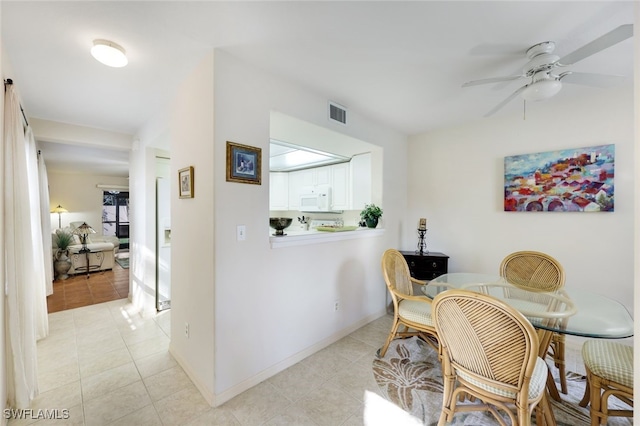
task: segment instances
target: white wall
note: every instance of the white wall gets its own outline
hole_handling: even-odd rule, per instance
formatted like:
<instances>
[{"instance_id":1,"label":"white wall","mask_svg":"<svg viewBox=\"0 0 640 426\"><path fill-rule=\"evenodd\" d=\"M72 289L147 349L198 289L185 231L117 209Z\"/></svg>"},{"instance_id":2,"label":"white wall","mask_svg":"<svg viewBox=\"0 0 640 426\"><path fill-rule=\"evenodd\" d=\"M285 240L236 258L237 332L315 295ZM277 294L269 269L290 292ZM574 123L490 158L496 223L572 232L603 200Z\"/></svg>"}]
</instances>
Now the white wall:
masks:
<instances>
[{"instance_id":1,"label":"white wall","mask_svg":"<svg viewBox=\"0 0 640 426\"><path fill-rule=\"evenodd\" d=\"M634 10L634 26L636 29L636 34L634 38L634 83L634 101L635 111L640 111L640 36L638 36L637 28L640 28L640 8L636 2ZM634 179L636 191L640 188L640 159L638 155L640 152L640 121L636 117L634 130L635 130L634 146L635 148L634 163ZM640 197L636 196L634 206L634 247L635 253L640 252L640 214ZM640 262L634 260L634 288L640 284ZM640 372L640 351L634 350L634 371ZM640 310L640 298L634 295L634 304L635 310ZM635 334L640 331L640 326L639 322L634 322ZM640 408L634 408L634 418L640 416ZM635 377L636 382L637 384L637 377Z\"/></svg>"},{"instance_id":2,"label":"white wall","mask_svg":"<svg viewBox=\"0 0 640 426\"><path fill-rule=\"evenodd\" d=\"M410 138L410 173L408 223L416 223L419 217L428 217L428 250L448 253L451 272L468 271L496 273L503 257L516 250L536 250L548 253L560 261L566 272L568 287L589 289L616 299L633 312L634 248L633 230L634 222L634 113L633 90L626 86L614 91L583 88L585 94L579 103L563 103L562 92L555 99L529 106L525 121L520 112L513 115L501 115L450 129L440 130ZM503 161L505 156L592 146L615 143L615 211L598 213L503 212ZM404 235L407 242L417 241L413 231Z\"/></svg>"},{"instance_id":3,"label":"white wall","mask_svg":"<svg viewBox=\"0 0 640 426\"><path fill-rule=\"evenodd\" d=\"M327 119L327 97L316 94L247 66L223 52L215 52L215 135L214 168L215 264L213 282L215 286L215 385L216 403L220 403L337 339L346 333L384 313L386 289L380 274L380 257L386 248L399 246L406 201L406 137L358 115L357 111L350 109L350 124L346 127L329 123ZM386 233L382 237L289 248L271 249L268 242L269 192L268 167L262 166L262 186L225 182L226 140L262 148L264 160L268 157L270 113L272 109L382 147L384 151L382 200ZM246 225L246 241L236 242L236 225ZM333 307L335 299L340 299L342 310L334 312ZM174 210L173 224L183 222ZM180 251L174 236L173 252ZM203 194L196 189L196 199Z\"/></svg>"},{"instance_id":4,"label":"white wall","mask_svg":"<svg viewBox=\"0 0 640 426\"><path fill-rule=\"evenodd\" d=\"M212 53L199 65L180 87L170 112L170 134L171 170L171 213L172 237L171 260L172 304L171 319L171 352L180 363L209 402L213 403L214 395L214 266L217 262L214 246L216 213L214 209L214 171L225 157L214 158L214 82L214 62ZM194 199L178 199L177 177L178 169L194 166ZM190 337L185 336L185 323L189 323Z\"/></svg>"},{"instance_id":5,"label":"white wall","mask_svg":"<svg viewBox=\"0 0 640 426\"><path fill-rule=\"evenodd\" d=\"M3 410L7 405L7 383L6 334L6 324L5 309L6 293L5 289L6 283L1 284L2 303L0 305L0 378L0 396L0 405ZM6 69L6 62L4 56L5 49L3 47L0 39L0 49L3 53L0 56L0 72L4 81L8 76ZM6 253L5 246L3 243L0 247L0 276L5 277L5 261ZM0 149L0 176L4 176L5 170L4 149ZM4 196L0 200L0 224L4 224ZM0 94L0 117L4 117L4 89ZM0 122L0 143L4 148L4 118ZM4 226L0 226L0 241L5 242ZM8 421L2 416L2 425L6 425ZM0 18L2 8L0 3Z\"/></svg>"},{"instance_id":6,"label":"white wall","mask_svg":"<svg viewBox=\"0 0 640 426\"><path fill-rule=\"evenodd\" d=\"M49 171L48 175L50 195L50 210L61 204L70 213L63 213L60 217L63 228L68 226L71 221L85 221L95 230L98 235L102 235L102 217L103 195L105 189L97 188L96 184L103 184L125 186L129 184L128 179L119 177L94 175L83 174L83 175L59 173ZM59 222L59 214L51 213L51 229L57 229Z\"/></svg>"},{"instance_id":7,"label":"white wall","mask_svg":"<svg viewBox=\"0 0 640 426\"><path fill-rule=\"evenodd\" d=\"M346 127L328 124L326 111L328 99L247 66L224 52L218 51L200 65L183 84L169 114L171 169L175 177L179 168L194 166L195 198L189 199L171 198L172 242L172 338L170 350L211 404L218 405L385 313L386 290L380 272L380 256L387 247L399 247L406 196L406 137L367 120L350 109L350 125ZM384 195L386 233L381 237L291 248L271 249L269 243L269 213L268 158L270 113L275 110L326 127L384 148L384 164L380 166L385 178L379 193ZM231 141L263 148L262 186L226 182L226 141ZM246 225L247 240L236 242L236 225ZM335 314L333 307L335 299L340 299L342 309ZM185 336L185 323L189 323L190 337ZM172 181L172 191L176 192L176 182Z\"/></svg>"}]
</instances>

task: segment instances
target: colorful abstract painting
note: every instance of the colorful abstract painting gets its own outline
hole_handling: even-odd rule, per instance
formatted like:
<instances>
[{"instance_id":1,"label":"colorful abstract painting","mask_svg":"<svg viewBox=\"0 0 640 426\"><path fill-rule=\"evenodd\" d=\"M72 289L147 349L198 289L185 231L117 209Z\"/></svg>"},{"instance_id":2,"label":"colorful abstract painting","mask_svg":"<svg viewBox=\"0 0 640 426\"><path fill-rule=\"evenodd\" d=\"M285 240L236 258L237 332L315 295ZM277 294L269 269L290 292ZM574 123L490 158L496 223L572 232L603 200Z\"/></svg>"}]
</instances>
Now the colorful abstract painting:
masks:
<instances>
[{"instance_id":1,"label":"colorful abstract painting","mask_svg":"<svg viewBox=\"0 0 640 426\"><path fill-rule=\"evenodd\" d=\"M505 157L504 211L551 211L564 212L568 211L581 212L614 211L614 176L615 144Z\"/></svg>"}]
</instances>

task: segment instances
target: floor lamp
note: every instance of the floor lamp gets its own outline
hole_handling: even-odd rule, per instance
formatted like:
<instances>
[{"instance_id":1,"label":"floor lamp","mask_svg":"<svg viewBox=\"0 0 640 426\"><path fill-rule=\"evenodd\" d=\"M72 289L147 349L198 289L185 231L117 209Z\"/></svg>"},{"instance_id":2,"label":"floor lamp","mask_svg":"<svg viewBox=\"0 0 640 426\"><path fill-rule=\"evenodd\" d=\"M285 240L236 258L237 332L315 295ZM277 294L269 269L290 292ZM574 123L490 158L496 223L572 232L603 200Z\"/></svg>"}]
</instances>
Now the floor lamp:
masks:
<instances>
[{"instance_id":1,"label":"floor lamp","mask_svg":"<svg viewBox=\"0 0 640 426\"><path fill-rule=\"evenodd\" d=\"M50 212L52 213L57 213L59 216L59 227L61 230L61 214L63 213L67 213L68 211L60 205L59 205Z\"/></svg>"}]
</instances>

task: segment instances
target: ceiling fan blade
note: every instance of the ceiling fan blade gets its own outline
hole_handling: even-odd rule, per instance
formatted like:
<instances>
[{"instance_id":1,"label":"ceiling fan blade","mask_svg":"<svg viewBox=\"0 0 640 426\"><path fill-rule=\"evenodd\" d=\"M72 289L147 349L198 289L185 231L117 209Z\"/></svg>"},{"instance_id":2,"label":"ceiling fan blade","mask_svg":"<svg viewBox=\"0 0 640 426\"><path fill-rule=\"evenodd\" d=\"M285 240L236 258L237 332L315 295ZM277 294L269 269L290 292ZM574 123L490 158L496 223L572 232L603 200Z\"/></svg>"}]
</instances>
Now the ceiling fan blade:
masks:
<instances>
[{"instance_id":1,"label":"ceiling fan blade","mask_svg":"<svg viewBox=\"0 0 640 426\"><path fill-rule=\"evenodd\" d=\"M483 79L470 81L463 84L462 87L466 87L485 84L516 80L525 77L524 75L513 75L515 76L498 77Z\"/></svg>"},{"instance_id":2,"label":"ceiling fan blade","mask_svg":"<svg viewBox=\"0 0 640 426\"><path fill-rule=\"evenodd\" d=\"M609 88L617 86L624 83L627 77L618 75L612 75L592 73L570 72L560 74L559 78L564 83L576 84L589 86L603 88Z\"/></svg>"},{"instance_id":3,"label":"ceiling fan blade","mask_svg":"<svg viewBox=\"0 0 640 426\"><path fill-rule=\"evenodd\" d=\"M624 24L604 35L598 38L567 55L566 55L557 61L559 66L565 66L573 64L590 56L612 46L633 36L633 24Z\"/></svg>"},{"instance_id":4,"label":"ceiling fan blade","mask_svg":"<svg viewBox=\"0 0 640 426\"><path fill-rule=\"evenodd\" d=\"M515 91L508 97L491 110L483 116L488 117L494 114L495 113L516 97L524 90L528 87L528 85L524 85Z\"/></svg>"}]
</instances>

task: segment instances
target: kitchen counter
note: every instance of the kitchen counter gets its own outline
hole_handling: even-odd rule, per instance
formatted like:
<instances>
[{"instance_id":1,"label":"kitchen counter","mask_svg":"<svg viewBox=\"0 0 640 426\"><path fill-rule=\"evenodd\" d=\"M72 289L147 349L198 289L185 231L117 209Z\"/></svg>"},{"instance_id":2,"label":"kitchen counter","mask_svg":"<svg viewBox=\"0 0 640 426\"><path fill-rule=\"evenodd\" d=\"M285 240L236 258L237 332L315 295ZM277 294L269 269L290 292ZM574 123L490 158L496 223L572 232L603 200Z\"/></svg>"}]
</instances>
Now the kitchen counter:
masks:
<instances>
[{"instance_id":1,"label":"kitchen counter","mask_svg":"<svg viewBox=\"0 0 640 426\"><path fill-rule=\"evenodd\" d=\"M271 231L269 239L271 248L279 248L315 244L345 240L367 238L379 236L384 234L384 229L377 228L373 229L365 228L359 228L353 231L333 232L328 232L313 230L308 231L293 229L294 230L284 229L286 236L273 236Z\"/></svg>"}]
</instances>

